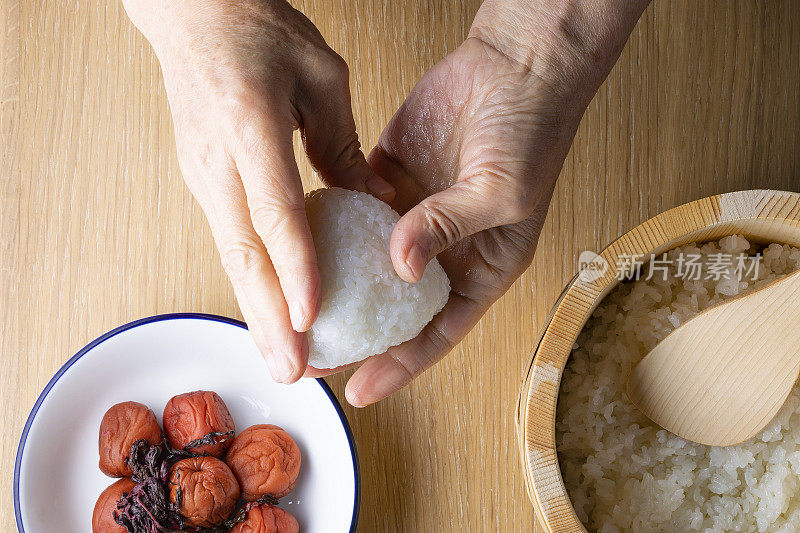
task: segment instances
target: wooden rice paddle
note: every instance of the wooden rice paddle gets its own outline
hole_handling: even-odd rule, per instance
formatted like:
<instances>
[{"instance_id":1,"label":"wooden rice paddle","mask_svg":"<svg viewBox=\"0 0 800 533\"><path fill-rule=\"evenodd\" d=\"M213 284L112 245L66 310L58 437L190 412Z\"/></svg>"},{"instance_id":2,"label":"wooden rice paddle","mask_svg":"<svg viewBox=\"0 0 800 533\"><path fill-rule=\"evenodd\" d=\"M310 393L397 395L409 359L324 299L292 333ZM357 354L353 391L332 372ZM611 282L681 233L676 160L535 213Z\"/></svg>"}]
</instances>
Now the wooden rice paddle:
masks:
<instances>
[{"instance_id":1,"label":"wooden rice paddle","mask_svg":"<svg viewBox=\"0 0 800 533\"><path fill-rule=\"evenodd\" d=\"M706 310L679 327L654 348L634 369L627 383L627 394L634 404L655 423L683 438L706 445L723 446L738 444L755 436L774 418L792 390L800 372L800 271L749 294L721 303Z\"/></svg>"}]
</instances>

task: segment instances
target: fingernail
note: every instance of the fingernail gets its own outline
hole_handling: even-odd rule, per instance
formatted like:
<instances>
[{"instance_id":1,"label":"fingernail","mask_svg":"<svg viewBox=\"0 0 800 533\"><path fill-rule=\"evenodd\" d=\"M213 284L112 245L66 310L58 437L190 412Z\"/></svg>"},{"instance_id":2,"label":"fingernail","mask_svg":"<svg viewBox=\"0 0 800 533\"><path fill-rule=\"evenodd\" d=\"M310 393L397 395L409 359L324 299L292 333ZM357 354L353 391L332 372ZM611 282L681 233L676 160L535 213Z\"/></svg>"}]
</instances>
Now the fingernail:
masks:
<instances>
[{"instance_id":1,"label":"fingernail","mask_svg":"<svg viewBox=\"0 0 800 533\"><path fill-rule=\"evenodd\" d=\"M304 329L306 318L306 314L304 310L302 305L297 301L292 301L289 306L290 318L293 329L298 332L302 332L306 330Z\"/></svg>"},{"instance_id":2,"label":"fingernail","mask_svg":"<svg viewBox=\"0 0 800 533\"><path fill-rule=\"evenodd\" d=\"M295 371L294 366L288 357L276 354L273 354L268 361L268 365L272 376L275 381L283 383L287 383L291 381Z\"/></svg>"},{"instance_id":3,"label":"fingernail","mask_svg":"<svg viewBox=\"0 0 800 533\"><path fill-rule=\"evenodd\" d=\"M291 361L291 360L286 357L280 357L279 370L280 380L284 383L288 383L292 381L294 376L295 370L294 366Z\"/></svg>"},{"instance_id":4,"label":"fingernail","mask_svg":"<svg viewBox=\"0 0 800 533\"><path fill-rule=\"evenodd\" d=\"M419 281L420 280L425 267L425 256L423 255L421 247L415 243L412 246L406 256L405 263L415 281Z\"/></svg>"},{"instance_id":5,"label":"fingernail","mask_svg":"<svg viewBox=\"0 0 800 533\"><path fill-rule=\"evenodd\" d=\"M380 199L388 199L395 194L395 188L390 184L378 176L371 176L365 180L365 185L368 190Z\"/></svg>"}]
</instances>

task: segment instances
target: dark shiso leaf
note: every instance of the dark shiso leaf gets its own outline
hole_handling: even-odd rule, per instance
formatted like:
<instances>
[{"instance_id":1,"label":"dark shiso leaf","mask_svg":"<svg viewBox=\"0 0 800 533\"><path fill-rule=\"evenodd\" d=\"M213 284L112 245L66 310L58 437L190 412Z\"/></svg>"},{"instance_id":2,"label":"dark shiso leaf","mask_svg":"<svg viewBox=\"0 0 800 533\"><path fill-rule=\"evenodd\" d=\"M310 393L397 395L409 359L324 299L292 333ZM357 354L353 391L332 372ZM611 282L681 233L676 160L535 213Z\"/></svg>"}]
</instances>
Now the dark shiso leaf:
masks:
<instances>
[{"instance_id":1,"label":"dark shiso leaf","mask_svg":"<svg viewBox=\"0 0 800 533\"><path fill-rule=\"evenodd\" d=\"M277 505L278 500L269 494L256 501L244 503L230 518L217 528L200 528L188 525L179 512L179 504L173 504L169 499L169 473L172 466L181 459L206 455L183 450L175 450L166 443L162 445L152 445L143 439L133 443L128 463L133 472L132 479L138 484L129 492L123 493L114 515L114 520L132 533L167 533L184 531L198 533L224 533L245 520L247 512L254 507L262 504ZM211 433L187 445L186 449L217 442L218 437L230 438L234 432L227 433Z\"/></svg>"},{"instance_id":2,"label":"dark shiso leaf","mask_svg":"<svg viewBox=\"0 0 800 533\"><path fill-rule=\"evenodd\" d=\"M213 530L214 531L227 531L246 519L247 512L254 507L265 504L273 506L278 504L278 499L270 495L266 495L255 501L246 503L228 520L223 523L223 526L227 529Z\"/></svg>"},{"instance_id":3,"label":"dark shiso leaf","mask_svg":"<svg viewBox=\"0 0 800 533\"><path fill-rule=\"evenodd\" d=\"M185 451L189 451L204 445L212 445L225 442L234 437L234 431L230 431L226 432L211 432L198 439L189 442L184 448Z\"/></svg>"},{"instance_id":4,"label":"dark shiso leaf","mask_svg":"<svg viewBox=\"0 0 800 533\"><path fill-rule=\"evenodd\" d=\"M171 466L186 455L177 453L162 445L152 445L143 439L137 441L132 445L128 464L133 472L132 478L137 484L131 492L123 494L114 516L116 522L132 533L154 533L174 531L198 531L198 529L187 529L184 518L178 513L178 506L171 503L168 496L168 477Z\"/></svg>"}]
</instances>

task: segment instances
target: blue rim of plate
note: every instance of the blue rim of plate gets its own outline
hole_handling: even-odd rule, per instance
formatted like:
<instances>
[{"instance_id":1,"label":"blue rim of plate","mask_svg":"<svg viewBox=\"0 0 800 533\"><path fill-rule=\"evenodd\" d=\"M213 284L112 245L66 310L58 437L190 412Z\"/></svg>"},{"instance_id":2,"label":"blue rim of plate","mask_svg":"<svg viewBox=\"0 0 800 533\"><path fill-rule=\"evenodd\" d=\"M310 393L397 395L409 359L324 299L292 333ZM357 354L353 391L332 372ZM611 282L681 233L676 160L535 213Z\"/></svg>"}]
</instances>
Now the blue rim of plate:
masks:
<instances>
[{"instance_id":1,"label":"blue rim of plate","mask_svg":"<svg viewBox=\"0 0 800 533\"><path fill-rule=\"evenodd\" d=\"M17 450L15 461L13 484L13 492L15 515L17 528L20 533L26 533L22 521L19 490L21 463L27 436L38 411L50 391L63 374L64 375L75 362L88 352L101 343L118 334L142 325L161 321L181 319L197 319L224 323L247 329L246 323L223 316L201 313L171 313L151 316L133 321L120 326L100 336L88 344L69 359L55 374L49 381L40 394L30 412L22 432ZM351 453L354 469L354 479L355 495L350 529L350 533L355 532L360 512L361 489L360 468L355 441L347 418L342 409L341 405L328 385L322 378L315 378L333 405L345 431Z\"/></svg>"}]
</instances>

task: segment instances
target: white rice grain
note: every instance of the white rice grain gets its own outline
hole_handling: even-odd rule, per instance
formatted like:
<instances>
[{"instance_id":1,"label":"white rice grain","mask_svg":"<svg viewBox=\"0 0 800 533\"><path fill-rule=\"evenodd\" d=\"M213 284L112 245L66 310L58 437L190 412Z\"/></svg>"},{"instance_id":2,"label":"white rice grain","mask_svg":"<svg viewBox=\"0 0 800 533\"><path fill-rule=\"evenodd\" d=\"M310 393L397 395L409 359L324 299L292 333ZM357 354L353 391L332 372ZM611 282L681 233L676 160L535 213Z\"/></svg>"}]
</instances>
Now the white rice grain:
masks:
<instances>
[{"instance_id":1,"label":"white rice grain","mask_svg":"<svg viewBox=\"0 0 800 533\"><path fill-rule=\"evenodd\" d=\"M800 532L800 391L796 388L776 418L756 437L746 443L726 448L710 447L688 442L654 425L626 398L624 384L634 365L675 328L708 306L759 287L800 268L800 249L774 244L764 248L758 279L739 282L730 272L719 280L684 280L678 277L674 260L666 280L658 273L653 279L621 284L602 302L580 335L564 373L558 405L557 442L563 477L578 516L590 530L604 532ZM706 266L712 254L755 253L756 249L742 236L731 236L714 243L686 246L668 253L673 260L680 254L700 253Z\"/></svg>"},{"instance_id":2,"label":"white rice grain","mask_svg":"<svg viewBox=\"0 0 800 533\"><path fill-rule=\"evenodd\" d=\"M314 190L306 198L306 210L316 250L322 285L320 313L308 333L310 354L309 364L316 368L332 368L362 360L415 337L443 307L449 296L449 279L435 258L428 264L421 279L415 284L404 282L395 272L389 254L390 235L400 216L386 204L368 194L336 188Z\"/></svg>"}]
</instances>

